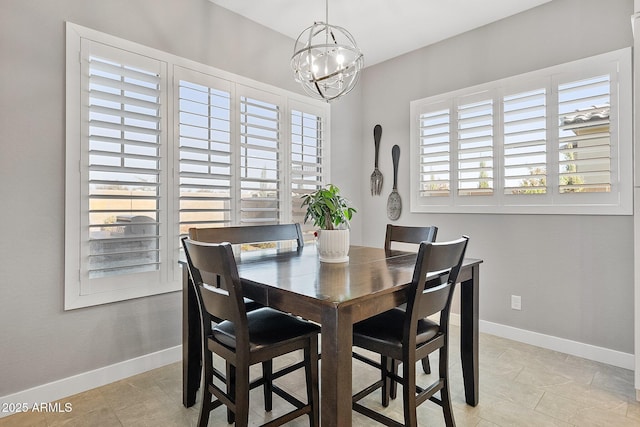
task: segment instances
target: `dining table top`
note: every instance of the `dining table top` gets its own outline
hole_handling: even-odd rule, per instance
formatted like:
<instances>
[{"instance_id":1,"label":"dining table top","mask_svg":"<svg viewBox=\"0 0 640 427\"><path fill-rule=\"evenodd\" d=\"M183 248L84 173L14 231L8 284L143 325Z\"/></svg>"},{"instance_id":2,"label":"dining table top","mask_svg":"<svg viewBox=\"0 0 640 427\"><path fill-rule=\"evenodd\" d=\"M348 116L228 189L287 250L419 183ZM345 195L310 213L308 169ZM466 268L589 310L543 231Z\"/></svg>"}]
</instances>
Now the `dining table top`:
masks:
<instances>
[{"instance_id":1,"label":"dining table top","mask_svg":"<svg viewBox=\"0 0 640 427\"><path fill-rule=\"evenodd\" d=\"M262 301L269 297L258 293L264 291L277 289L279 295L284 296L288 293L295 294L296 298L306 299L316 307L318 316L322 306L343 306L351 304L360 304L365 300L376 299L385 294L397 293L397 286L408 285L412 279L417 253L393 250L387 252L384 248L357 246L350 246L348 262L340 263L320 262L315 245L306 245L301 248L252 251L245 251L235 255L239 274L245 287L243 291L247 297ZM465 259L465 264L478 263L483 261L474 259ZM306 311L303 313L313 320L317 320L313 314ZM398 305L404 302L399 300Z\"/></svg>"}]
</instances>

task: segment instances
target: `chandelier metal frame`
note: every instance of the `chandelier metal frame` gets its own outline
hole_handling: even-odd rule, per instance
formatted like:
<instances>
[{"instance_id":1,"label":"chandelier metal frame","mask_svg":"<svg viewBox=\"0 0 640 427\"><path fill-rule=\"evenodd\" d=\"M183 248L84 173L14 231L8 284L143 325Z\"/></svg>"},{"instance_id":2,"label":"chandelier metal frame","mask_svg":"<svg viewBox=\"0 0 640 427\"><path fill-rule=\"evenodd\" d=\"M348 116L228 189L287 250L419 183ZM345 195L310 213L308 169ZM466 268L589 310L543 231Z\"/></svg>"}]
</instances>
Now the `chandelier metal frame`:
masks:
<instances>
[{"instance_id":1,"label":"chandelier metal frame","mask_svg":"<svg viewBox=\"0 0 640 427\"><path fill-rule=\"evenodd\" d=\"M326 0L326 22L316 22L304 30L297 39L294 46L294 52L291 59L291 66L294 72L294 77L302 86L306 93L315 98L327 101L336 99L350 92L356 85L359 79L360 72L364 64L364 58L353 37L345 28L328 24L328 0Z\"/></svg>"}]
</instances>

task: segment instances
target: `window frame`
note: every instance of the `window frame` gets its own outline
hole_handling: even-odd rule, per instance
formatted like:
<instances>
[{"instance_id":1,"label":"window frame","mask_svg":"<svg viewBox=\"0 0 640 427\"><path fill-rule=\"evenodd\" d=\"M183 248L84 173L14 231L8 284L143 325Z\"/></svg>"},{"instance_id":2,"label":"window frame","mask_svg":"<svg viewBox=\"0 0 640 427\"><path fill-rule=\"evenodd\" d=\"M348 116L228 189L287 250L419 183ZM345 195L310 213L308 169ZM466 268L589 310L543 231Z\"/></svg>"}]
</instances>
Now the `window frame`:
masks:
<instances>
[{"instance_id":1,"label":"window frame","mask_svg":"<svg viewBox=\"0 0 640 427\"><path fill-rule=\"evenodd\" d=\"M606 215L631 215L633 208L633 169L631 48L626 48L475 86L416 100L410 102L410 212L423 213L543 214ZM599 76L606 73L610 74L610 109L611 191L607 193L558 193L558 158L559 153L558 138L558 107L557 88L564 82ZM528 89L546 89L546 160L547 194L504 194L504 115L502 104L504 96L515 94ZM493 147L493 194L486 196L461 196L457 194L458 188L457 122L453 119L457 114L458 100L465 97L480 97L488 93L494 104ZM425 197L420 195L420 116L434 105L446 106L449 110L450 190L448 196L436 197Z\"/></svg>"},{"instance_id":2,"label":"window frame","mask_svg":"<svg viewBox=\"0 0 640 427\"><path fill-rule=\"evenodd\" d=\"M64 309L68 310L181 290L180 246L179 135L179 105L177 101L179 92L175 77L177 67L229 83L236 98L238 93L266 94L277 102L281 112L282 148L279 153L281 169L277 173L282 175L279 184L282 195L280 223L287 223L292 219L291 205L290 149L291 139L290 114L293 106L307 105L312 111L321 113L326 135L322 142L325 159L329 159L330 141L330 107L327 103L193 61L75 24L66 22L66 147L65 249L65 290ZM82 100L84 66L81 51L83 39L134 55L138 55L160 61L163 65L162 88L163 103L162 112L160 161L163 175L160 196L160 270L146 281L140 273L129 273L116 276L114 280L95 281L83 272L89 239L86 231L88 211L88 182L86 176L88 165L86 161L88 138L86 122L88 105ZM232 130L231 143L234 147L234 168L238 169L239 111L236 101L232 100ZM231 225L240 225L239 200L232 200ZM323 167L322 184L330 182L329 169ZM235 191L239 193L239 185L233 184Z\"/></svg>"}]
</instances>

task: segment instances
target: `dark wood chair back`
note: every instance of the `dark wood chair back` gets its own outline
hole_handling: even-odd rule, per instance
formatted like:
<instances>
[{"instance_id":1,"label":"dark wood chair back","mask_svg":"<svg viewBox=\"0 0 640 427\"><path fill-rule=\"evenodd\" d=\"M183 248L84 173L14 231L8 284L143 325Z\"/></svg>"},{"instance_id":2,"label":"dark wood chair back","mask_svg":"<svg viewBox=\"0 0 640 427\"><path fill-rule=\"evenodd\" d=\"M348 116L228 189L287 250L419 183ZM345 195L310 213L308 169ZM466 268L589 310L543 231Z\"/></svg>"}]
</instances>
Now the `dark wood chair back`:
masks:
<instances>
[{"instance_id":1,"label":"dark wood chair back","mask_svg":"<svg viewBox=\"0 0 640 427\"><path fill-rule=\"evenodd\" d=\"M304 247L304 242L300 224L296 223L292 224L280 224L268 225L246 226L240 226L209 228L189 228L189 239L203 242L216 243L228 242L232 244L241 244L271 242L295 240L299 248Z\"/></svg>"},{"instance_id":2,"label":"dark wood chair back","mask_svg":"<svg viewBox=\"0 0 640 427\"><path fill-rule=\"evenodd\" d=\"M183 243L189 271L195 288L199 303L203 330L206 336L211 335L212 322L219 323L224 320L228 320L236 324L236 332L239 347L244 344L248 347L247 325L245 304L242 292L242 287L231 245L227 243L218 244L201 242L183 238Z\"/></svg>"},{"instance_id":3,"label":"dark wood chair back","mask_svg":"<svg viewBox=\"0 0 640 427\"><path fill-rule=\"evenodd\" d=\"M405 243L416 245L418 245L423 242L435 242L438 230L437 226L398 226L387 223L385 241L385 251L388 255L391 250L392 242ZM423 371L427 374L430 374L431 370L429 359L427 357L422 360ZM397 369L398 361L394 361L394 373ZM395 387L391 393L395 395ZM406 308L406 304L403 304L402 308ZM432 286L431 282L428 286Z\"/></svg>"},{"instance_id":4,"label":"dark wood chair back","mask_svg":"<svg viewBox=\"0 0 640 427\"><path fill-rule=\"evenodd\" d=\"M450 242L439 243L425 242L421 243L419 249L407 305L407 311L410 315L411 321L415 323L419 320L440 312L447 317L452 295L452 289L456 282L461 267L468 242L468 237L464 236L460 239ZM439 277L444 280L443 284L438 284ZM431 285L425 287L425 282ZM442 325L449 322L441 322Z\"/></svg>"},{"instance_id":5,"label":"dark wood chair back","mask_svg":"<svg viewBox=\"0 0 640 427\"><path fill-rule=\"evenodd\" d=\"M438 228L435 226L398 226L387 223L385 241L385 250L390 251L392 242L419 244L422 242L435 242L437 234Z\"/></svg>"}]
</instances>

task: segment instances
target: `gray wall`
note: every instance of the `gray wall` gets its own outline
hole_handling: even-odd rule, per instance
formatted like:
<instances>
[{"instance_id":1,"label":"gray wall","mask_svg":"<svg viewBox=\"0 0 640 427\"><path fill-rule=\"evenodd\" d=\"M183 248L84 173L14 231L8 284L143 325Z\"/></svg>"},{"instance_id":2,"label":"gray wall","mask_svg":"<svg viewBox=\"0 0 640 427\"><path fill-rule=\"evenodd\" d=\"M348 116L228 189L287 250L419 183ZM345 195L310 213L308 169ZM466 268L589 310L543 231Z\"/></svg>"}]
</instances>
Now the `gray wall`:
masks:
<instances>
[{"instance_id":1,"label":"gray wall","mask_svg":"<svg viewBox=\"0 0 640 427\"><path fill-rule=\"evenodd\" d=\"M64 24L66 20L283 88L298 91L287 66L293 41L202 0L1 0L0 5L0 197L4 205L0 210L0 390L1 396L180 344L181 311L180 292L72 311L63 312L64 230L64 80ZM384 126L382 166L388 177L391 169L390 148L396 142L402 147L400 193L408 202L408 122L409 100L631 45L630 20L632 1L557 0L546 6L367 69L359 88L332 106L332 179L358 208L351 239L356 243L382 245L386 197L392 186L387 178L382 198L369 196L368 180L373 166L372 129L376 122ZM633 287L631 217L511 216L487 215L410 215L407 204L399 224L438 224L442 240L466 232L473 238L468 254L486 259L482 272L481 318L488 320L632 353ZM512 312L508 307L510 293L523 295L523 312ZM559 253L553 250L561 245L567 248Z\"/></svg>"},{"instance_id":2,"label":"gray wall","mask_svg":"<svg viewBox=\"0 0 640 427\"><path fill-rule=\"evenodd\" d=\"M366 69L362 83L363 145L365 165L373 167L373 153L370 134L376 122L383 126L381 167L388 178L392 174L390 147L397 143L401 148L399 190L405 205L398 223L408 225L439 225L438 240L457 237L464 233L471 237L468 255L485 259L481 269L480 318L484 320L633 354L633 218L629 216L563 216L432 214L411 214L409 208L409 101L526 72L629 46L633 43L630 23L633 7L632 0L556 0L537 8ZM391 190L392 181L387 178L383 191L384 197L363 197L362 211L369 213L363 225L363 242L369 245L380 244L384 238L386 196ZM509 309L511 294L522 296L522 312ZM365 181L370 168L365 167L360 180Z\"/></svg>"}]
</instances>

